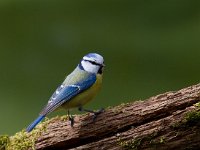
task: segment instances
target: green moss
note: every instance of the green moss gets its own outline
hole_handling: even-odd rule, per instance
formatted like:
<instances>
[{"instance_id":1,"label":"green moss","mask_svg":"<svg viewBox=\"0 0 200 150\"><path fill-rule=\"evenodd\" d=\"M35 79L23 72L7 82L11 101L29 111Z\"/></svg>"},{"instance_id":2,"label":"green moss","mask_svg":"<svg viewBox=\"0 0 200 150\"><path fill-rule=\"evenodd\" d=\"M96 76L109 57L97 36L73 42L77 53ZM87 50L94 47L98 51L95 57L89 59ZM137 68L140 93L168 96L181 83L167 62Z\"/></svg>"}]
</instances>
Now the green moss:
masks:
<instances>
[{"instance_id":1,"label":"green moss","mask_svg":"<svg viewBox=\"0 0 200 150\"><path fill-rule=\"evenodd\" d=\"M0 136L0 150L25 150L30 149L34 150L35 149L34 147L36 139L44 132L45 132L47 124L48 124L50 120L46 118L44 122L40 123L36 128L29 133L27 133L24 129L21 131L17 133L13 136L10 137L6 136Z\"/></svg>"},{"instance_id":2,"label":"green moss","mask_svg":"<svg viewBox=\"0 0 200 150\"><path fill-rule=\"evenodd\" d=\"M156 142L152 139L154 138L159 134L156 132L153 133L144 137L139 137L132 139L128 141L124 141L119 138L118 141L118 143L123 149L128 150L137 150L141 148L141 144L145 142L145 143L150 145L153 146L159 143L157 142ZM164 139L163 137L163 141L164 143Z\"/></svg>"},{"instance_id":3,"label":"green moss","mask_svg":"<svg viewBox=\"0 0 200 150\"><path fill-rule=\"evenodd\" d=\"M59 117L58 116L53 118L50 121L47 117L42 123L39 124L29 133L26 132L25 129L17 133L13 136L9 137L10 136L4 135L0 136L0 150L25 150L30 149L35 150L35 142L41 135L43 133L46 131L46 128L49 123L50 122L54 120L60 120L64 121L68 119L68 116L66 115Z\"/></svg>"},{"instance_id":4,"label":"green moss","mask_svg":"<svg viewBox=\"0 0 200 150\"><path fill-rule=\"evenodd\" d=\"M183 128L187 128L191 126L193 126L198 123L200 122L200 110L198 109L196 110L194 110L190 112L186 113L186 114L183 119L182 121L178 122L175 123L171 125L172 128L177 129ZM197 105L199 105L198 103Z\"/></svg>"},{"instance_id":5,"label":"green moss","mask_svg":"<svg viewBox=\"0 0 200 150\"><path fill-rule=\"evenodd\" d=\"M198 123L200 120L200 111L198 110L193 110L195 111L188 112L185 117L183 121L184 124L191 125Z\"/></svg>"},{"instance_id":6,"label":"green moss","mask_svg":"<svg viewBox=\"0 0 200 150\"><path fill-rule=\"evenodd\" d=\"M64 115L60 117L60 119L61 121L65 121L69 119L68 115Z\"/></svg>"},{"instance_id":7,"label":"green moss","mask_svg":"<svg viewBox=\"0 0 200 150\"><path fill-rule=\"evenodd\" d=\"M5 150L7 146L9 143L9 136L7 135L0 135L0 150Z\"/></svg>"},{"instance_id":8,"label":"green moss","mask_svg":"<svg viewBox=\"0 0 200 150\"><path fill-rule=\"evenodd\" d=\"M197 103L193 105L196 106L198 108L200 108L200 102Z\"/></svg>"},{"instance_id":9,"label":"green moss","mask_svg":"<svg viewBox=\"0 0 200 150\"><path fill-rule=\"evenodd\" d=\"M135 138L137 139L133 139L129 141L119 141L119 144L123 149L128 150L136 150L140 147L142 139L143 138Z\"/></svg>"},{"instance_id":10,"label":"green moss","mask_svg":"<svg viewBox=\"0 0 200 150\"><path fill-rule=\"evenodd\" d=\"M161 144L165 143L165 141L164 137L161 137L160 140L159 144L160 143Z\"/></svg>"}]
</instances>

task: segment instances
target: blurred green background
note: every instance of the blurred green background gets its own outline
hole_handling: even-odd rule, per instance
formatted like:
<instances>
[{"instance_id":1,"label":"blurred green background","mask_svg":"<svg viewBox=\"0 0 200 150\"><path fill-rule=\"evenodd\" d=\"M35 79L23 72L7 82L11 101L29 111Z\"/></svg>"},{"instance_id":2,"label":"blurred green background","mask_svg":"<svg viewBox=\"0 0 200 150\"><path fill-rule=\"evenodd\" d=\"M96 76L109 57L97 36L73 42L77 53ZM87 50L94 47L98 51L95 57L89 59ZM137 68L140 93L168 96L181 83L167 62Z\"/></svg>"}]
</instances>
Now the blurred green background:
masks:
<instances>
[{"instance_id":1,"label":"blurred green background","mask_svg":"<svg viewBox=\"0 0 200 150\"><path fill-rule=\"evenodd\" d=\"M151 96L171 90L177 90L190 85L200 82L200 71L199 67L200 63L200 1L196 0L168 0L164 1L156 0L151 1L139 0L87 0L83 1L79 0L70 1L64 0L1 0L0 3L0 105L0 134L13 134L30 124L36 117L58 85L63 81L64 77L74 69L84 55L90 52L98 52L104 56L106 66L104 76L104 81L102 90L98 95L96 99L85 107L95 109L102 107L113 106L125 102L147 98Z\"/></svg>"}]
</instances>

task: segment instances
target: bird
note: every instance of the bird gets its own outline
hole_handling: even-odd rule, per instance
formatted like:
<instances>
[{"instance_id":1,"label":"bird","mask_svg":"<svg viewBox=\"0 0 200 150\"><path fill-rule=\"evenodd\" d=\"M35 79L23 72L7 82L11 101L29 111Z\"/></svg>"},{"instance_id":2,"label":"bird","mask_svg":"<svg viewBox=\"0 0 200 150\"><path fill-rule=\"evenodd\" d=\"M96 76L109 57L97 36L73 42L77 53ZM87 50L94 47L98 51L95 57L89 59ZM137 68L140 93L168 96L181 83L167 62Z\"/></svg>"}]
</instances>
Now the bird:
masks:
<instances>
[{"instance_id":1,"label":"bird","mask_svg":"<svg viewBox=\"0 0 200 150\"><path fill-rule=\"evenodd\" d=\"M65 79L61 85L57 88L48 101L46 105L39 114L39 115L26 129L27 132L31 132L35 127L35 126L43 120L47 115L56 110L60 108L63 108L68 111L69 121L70 119L71 125L72 127L74 123L74 121L73 116L70 116L69 111L70 109L74 108L78 108L79 111L83 111L93 113L94 115L93 119L95 120L96 116L103 112L105 110L102 108L97 111L90 110L86 109L83 108L83 106L94 98L101 88L102 82L103 73L105 65L104 63L104 59L100 54L96 53L89 53L82 58L80 62L77 66Z\"/></svg>"}]
</instances>

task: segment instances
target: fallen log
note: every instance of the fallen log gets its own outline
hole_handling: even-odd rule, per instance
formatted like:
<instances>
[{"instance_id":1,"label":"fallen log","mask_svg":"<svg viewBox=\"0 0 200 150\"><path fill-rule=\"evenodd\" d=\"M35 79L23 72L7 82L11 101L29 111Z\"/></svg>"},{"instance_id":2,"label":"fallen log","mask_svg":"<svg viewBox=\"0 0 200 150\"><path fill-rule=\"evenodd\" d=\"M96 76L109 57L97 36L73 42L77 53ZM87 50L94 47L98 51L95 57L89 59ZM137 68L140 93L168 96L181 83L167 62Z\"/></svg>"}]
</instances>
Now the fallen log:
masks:
<instances>
[{"instance_id":1,"label":"fallen log","mask_svg":"<svg viewBox=\"0 0 200 150\"><path fill-rule=\"evenodd\" d=\"M146 100L129 103L106 109L103 113L98 116L94 123L90 114L79 115L75 117L75 122L72 128L66 118L59 117L52 119L46 124L45 129L34 141L34 148L37 150L60 149L82 150L85 149L106 149L104 150L113 149L131 149L136 150L143 149L141 150L162 149L177 149L181 150L192 149L200 149L200 83L183 89L176 92L172 91L152 97ZM27 138L31 138L30 134Z\"/></svg>"},{"instance_id":2,"label":"fallen log","mask_svg":"<svg viewBox=\"0 0 200 150\"><path fill-rule=\"evenodd\" d=\"M183 149L200 149L200 129L199 125L200 115L198 102L200 101L200 84L199 84L181 90L176 92L169 92L152 97L144 101L139 101L121 105L108 109L97 118L94 123L90 114L75 117L75 124L73 128L68 124L67 126L66 121L54 120L47 126L47 132L43 133L41 137L39 137L35 144L36 149L47 149L51 148L58 149L107 149L155 149L153 148L162 149L176 149L174 148Z\"/></svg>"}]
</instances>

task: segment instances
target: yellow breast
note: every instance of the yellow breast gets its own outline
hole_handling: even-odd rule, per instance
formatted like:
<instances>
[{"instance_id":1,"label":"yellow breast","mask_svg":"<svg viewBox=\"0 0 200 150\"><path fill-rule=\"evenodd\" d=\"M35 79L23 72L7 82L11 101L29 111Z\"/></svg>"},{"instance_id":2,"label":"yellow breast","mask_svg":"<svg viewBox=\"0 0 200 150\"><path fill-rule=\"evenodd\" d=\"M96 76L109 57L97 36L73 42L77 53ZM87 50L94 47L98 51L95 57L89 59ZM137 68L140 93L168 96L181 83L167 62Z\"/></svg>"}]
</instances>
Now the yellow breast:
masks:
<instances>
[{"instance_id":1,"label":"yellow breast","mask_svg":"<svg viewBox=\"0 0 200 150\"><path fill-rule=\"evenodd\" d=\"M90 88L79 94L67 102L62 105L63 108L68 109L76 107L79 107L84 105L93 99L100 89L102 84L102 75L99 75L98 73L96 81Z\"/></svg>"}]
</instances>

